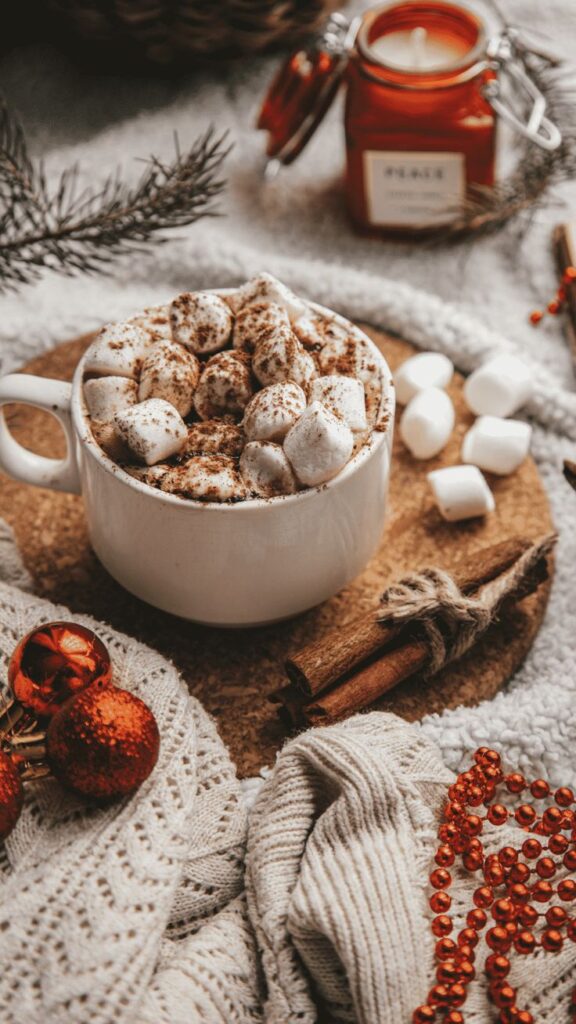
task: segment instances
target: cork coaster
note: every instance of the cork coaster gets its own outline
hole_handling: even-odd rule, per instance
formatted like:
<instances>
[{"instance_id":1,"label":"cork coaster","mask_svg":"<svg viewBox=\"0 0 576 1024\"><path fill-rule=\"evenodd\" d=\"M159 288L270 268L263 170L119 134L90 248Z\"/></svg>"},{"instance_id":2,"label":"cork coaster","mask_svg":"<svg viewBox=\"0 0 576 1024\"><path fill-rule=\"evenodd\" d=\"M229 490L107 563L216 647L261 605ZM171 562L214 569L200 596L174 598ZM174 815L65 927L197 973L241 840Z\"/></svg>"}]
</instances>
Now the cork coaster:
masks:
<instances>
[{"instance_id":1,"label":"cork coaster","mask_svg":"<svg viewBox=\"0 0 576 1024\"><path fill-rule=\"evenodd\" d=\"M285 683L282 660L308 642L373 608L385 586L407 572L432 563L448 570L480 548L518 533L535 539L553 529L547 499L534 462L529 458L517 473L507 478L490 478L498 510L484 521L448 524L441 519L432 502L425 476L430 469L458 462L462 436L474 420L462 399L463 378L457 376L450 389L457 413L457 426L448 448L438 458L425 463L414 460L396 437L394 451L389 518L379 551L359 578L333 599L287 623L257 629L228 631L196 626L149 607L123 590L104 570L89 547L81 498L25 486L3 477L0 492L0 515L11 524L39 594L70 606L72 612L87 612L160 650L178 666L191 690L218 721L221 733L243 778L255 775L262 766L270 764L287 735L266 695ZM410 720L460 705L473 705L492 697L518 668L531 646L544 615L550 587L548 582L494 626L475 650L425 685L419 678L405 682L377 705ZM18 441L41 454L60 457L65 449L58 423L47 414L21 406L8 409L8 422ZM91 338L87 336L62 345L28 364L26 372L68 380ZM415 351L411 345L366 327L393 369Z\"/></svg>"}]
</instances>

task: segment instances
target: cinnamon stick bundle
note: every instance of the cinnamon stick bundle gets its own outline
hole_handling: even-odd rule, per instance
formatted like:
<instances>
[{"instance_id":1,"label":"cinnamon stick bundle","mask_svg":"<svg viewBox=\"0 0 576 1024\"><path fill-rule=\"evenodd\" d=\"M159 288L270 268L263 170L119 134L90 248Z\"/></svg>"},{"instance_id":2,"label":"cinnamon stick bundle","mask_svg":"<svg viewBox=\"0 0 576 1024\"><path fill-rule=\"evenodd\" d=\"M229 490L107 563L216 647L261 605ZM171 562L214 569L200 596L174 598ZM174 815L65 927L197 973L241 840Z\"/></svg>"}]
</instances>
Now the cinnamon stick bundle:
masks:
<instances>
[{"instance_id":1,"label":"cinnamon stick bundle","mask_svg":"<svg viewBox=\"0 0 576 1024\"><path fill-rule=\"evenodd\" d=\"M307 724L328 724L368 707L408 677L426 669L430 661L430 646L413 626L379 624L373 615L352 624L348 630L330 634L291 659L291 678L295 675L299 683L292 683L273 694L271 699L279 704L281 718L292 725ZM523 554L537 547L525 538L517 537L477 552L473 558L464 562L453 576L462 593L480 597L491 582L513 570ZM525 573L513 578L509 587L503 588L502 600L494 606L496 612L505 604L519 601L535 590L548 576L547 554L556 539L550 536L541 541L538 550L544 552ZM351 664L351 669L324 686L320 684L322 650L327 652L330 664L328 675L340 664ZM313 695L304 693L303 679L317 688ZM372 658L361 657L361 652L377 643L378 647L372 646ZM303 677L302 666L311 676ZM345 651L340 649L343 635ZM296 674L292 666L297 666Z\"/></svg>"},{"instance_id":2,"label":"cinnamon stick bundle","mask_svg":"<svg viewBox=\"0 0 576 1024\"><path fill-rule=\"evenodd\" d=\"M564 463L564 475L566 479L576 491L576 463L566 460Z\"/></svg>"}]
</instances>

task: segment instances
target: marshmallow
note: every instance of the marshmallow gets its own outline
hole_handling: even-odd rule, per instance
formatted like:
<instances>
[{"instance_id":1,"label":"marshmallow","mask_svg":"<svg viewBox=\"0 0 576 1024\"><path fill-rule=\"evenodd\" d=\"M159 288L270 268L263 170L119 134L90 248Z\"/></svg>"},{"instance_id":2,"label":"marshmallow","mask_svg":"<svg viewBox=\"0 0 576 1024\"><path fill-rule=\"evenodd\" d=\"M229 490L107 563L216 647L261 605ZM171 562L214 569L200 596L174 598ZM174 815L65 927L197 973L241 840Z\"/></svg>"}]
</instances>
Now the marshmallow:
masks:
<instances>
[{"instance_id":1,"label":"marshmallow","mask_svg":"<svg viewBox=\"0 0 576 1024\"><path fill-rule=\"evenodd\" d=\"M306 385L317 373L316 365L312 357L304 348L289 327L278 331L272 336L262 339L257 345L254 353L252 366L254 374L264 386L287 381L291 381L302 386Z\"/></svg>"},{"instance_id":2,"label":"marshmallow","mask_svg":"<svg viewBox=\"0 0 576 1024\"><path fill-rule=\"evenodd\" d=\"M166 465L157 465L145 467L131 465L124 467L125 471L132 477L153 487L159 487L168 472L170 467Z\"/></svg>"},{"instance_id":3,"label":"marshmallow","mask_svg":"<svg viewBox=\"0 0 576 1024\"><path fill-rule=\"evenodd\" d=\"M85 381L83 388L84 396L91 420L104 422L112 420L116 412L136 403L138 399L136 383L132 379L120 376L108 376Z\"/></svg>"},{"instance_id":4,"label":"marshmallow","mask_svg":"<svg viewBox=\"0 0 576 1024\"><path fill-rule=\"evenodd\" d=\"M305 347L309 350L320 351L325 343L324 326L324 321L319 317L315 316L310 313L307 313L295 320L292 326L295 334Z\"/></svg>"},{"instance_id":5,"label":"marshmallow","mask_svg":"<svg viewBox=\"0 0 576 1024\"><path fill-rule=\"evenodd\" d=\"M171 403L184 418L192 409L193 395L200 376L200 367L196 357L179 344L163 339L156 342L143 361L138 392L139 402L151 398L160 398Z\"/></svg>"},{"instance_id":6,"label":"marshmallow","mask_svg":"<svg viewBox=\"0 0 576 1024\"><path fill-rule=\"evenodd\" d=\"M97 443L109 458L118 464L130 463L133 458L131 451L122 438L116 428L114 422L92 421L92 434Z\"/></svg>"},{"instance_id":7,"label":"marshmallow","mask_svg":"<svg viewBox=\"0 0 576 1024\"><path fill-rule=\"evenodd\" d=\"M494 510L495 504L493 495L484 477L477 467L460 465L437 470L428 474L428 479L433 491L435 500L441 514L447 521L452 522L484 515Z\"/></svg>"},{"instance_id":8,"label":"marshmallow","mask_svg":"<svg viewBox=\"0 0 576 1024\"><path fill-rule=\"evenodd\" d=\"M354 447L354 438L349 428L341 419L317 401L310 404L300 418L287 434L284 444L284 450L299 481L304 485L313 486L326 482L336 475L348 462Z\"/></svg>"},{"instance_id":9,"label":"marshmallow","mask_svg":"<svg viewBox=\"0 0 576 1024\"><path fill-rule=\"evenodd\" d=\"M311 384L309 390L309 398L311 402L318 400L344 421L352 431L362 431L367 429L366 405L364 387L361 381L355 378L337 375L328 375L314 379Z\"/></svg>"},{"instance_id":10,"label":"marshmallow","mask_svg":"<svg viewBox=\"0 0 576 1024\"><path fill-rule=\"evenodd\" d=\"M252 279L242 286L232 295L228 297L228 303L235 313L250 303L263 301L277 304L286 310L291 323L306 313L307 309L305 302L300 299L286 286L272 275L265 272Z\"/></svg>"},{"instance_id":11,"label":"marshmallow","mask_svg":"<svg viewBox=\"0 0 576 1024\"><path fill-rule=\"evenodd\" d=\"M184 454L190 456L204 454L220 454L237 457L241 454L245 441L245 436L241 427L221 420L208 420L190 425L188 429L188 439Z\"/></svg>"},{"instance_id":12,"label":"marshmallow","mask_svg":"<svg viewBox=\"0 0 576 1024\"><path fill-rule=\"evenodd\" d=\"M442 353L424 352L410 358L404 362L394 374L394 382L398 401L405 405L419 392L429 387L446 388L452 379L454 370L452 362Z\"/></svg>"},{"instance_id":13,"label":"marshmallow","mask_svg":"<svg viewBox=\"0 0 576 1024\"><path fill-rule=\"evenodd\" d=\"M250 357L245 353L235 350L218 353L207 362L200 378L194 397L194 406L201 419L206 420L227 415L237 418L241 416L253 393L253 389L250 370Z\"/></svg>"},{"instance_id":14,"label":"marshmallow","mask_svg":"<svg viewBox=\"0 0 576 1024\"><path fill-rule=\"evenodd\" d=\"M246 408L243 421L244 430L249 440L274 441L281 441L306 408L306 395L298 385L292 382L285 382L271 385L256 393Z\"/></svg>"},{"instance_id":15,"label":"marshmallow","mask_svg":"<svg viewBox=\"0 0 576 1024\"><path fill-rule=\"evenodd\" d=\"M220 502L241 500L247 496L245 486L237 471L234 460L224 455L205 455L193 457L183 464L169 470L163 479L161 485L163 490L172 493L176 493L193 500Z\"/></svg>"},{"instance_id":16,"label":"marshmallow","mask_svg":"<svg viewBox=\"0 0 576 1024\"><path fill-rule=\"evenodd\" d=\"M478 415L489 415L499 417L507 417L512 415L525 404L532 395L533 387L532 375L526 364L517 355L501 354L493 357L469 376L464 387L464 396L471 410Z\"/></svg>"},{"instance_id":17,"label":"marshmallow","mask_svg":"<svg viewBox=\"0 0 576 1024\"><path fill-rule=\"evenodd\" d=\"M294 493L297 488L295 478L285 453L280 445L264 441L251 441L246 446L240 458L240 471L243 479L249 490L263 497L272 497L277 495Z\"/></svg>"},{"instance_id":18,"label":"marshmallow","mask_svg":"<svg viewBox=\"0 0 576 1024\"><path fill-rule=\"evenodd\" d=\"M379 363L360 331L351 324L343 324L335 320L325 321L323 329L324 337L324 344L317 357L319 366L323 375L345 375L359 378L365 384L380 380L381 370Z\"/></svg>"},{"instance_id":19,"label":"marshmallow","mask_svg":"<svg viewBox=\"0 0 576 1024\"><path fill-rule=\"evenodd\" d=\"M486 471L501 475L507 475L515 471L525 459L529 449L531 434L531 427L523 421L505 419L489 416L481 416L464 437L462 448L462 457L464 462L473 464Z\"/></svg>"},{"instance_id":20,"label":"marshmallow","mask_svg":"<svg viewBox=\"0 0 576 1024\"><path fill-rule=\"evenodd\" d=\"M152 398L116 414L115 421L117 431L136 457L149 466L164 460L177 453L184 447L188 437L188 431L186 425L174 406L162 399Z\"/></svg>"},{"instance_id":21,"label":"marshmallow","mask_svg":"<svg viewBox=\"0 0 576 1024\"><path fill-rule=\"evenodd\" d=\"M160 305L146 308L142 313L130 318L128 322L142 328L147 334L151 342L154 343L160 340L172 340L172 332L170 320L170 307L166 305Z\"/></svg>"},{"instance_id":22,"label":"marshmallow","mask_svg":"<svg viewBox=\"0 0 576 1024\"><path fill-rule=\"evenodd\" d=\"M445 447L453 430L455 419L454 407L448 395L438 388L429 388L418 393L407 405L400 420L400 435L413 456L419 459L428 459L434 457Z\"/></svg>"},{"instance_id":23,"label":"marshmallow","mask_svg":"<svg viewBox=\"0 0 576 1024\"><path fill-rule=\"evenodd\" d=\"M234 324L233 341L233 346L253 354L257 343L279 331L287 331L290 327L290 323L286 309L274 303L259 302L248 304L239 311Z\"/></svg>"},{"instance_id":24,"label":"marshmallow","mask_svg":"<svg viewBox=\"0 0 576 1024\"><path fill-rule=\"evenodd\" d=\"M225 348L232 334L233 318L227 303L217 294L209 292L181 293L170 305L170 315L173 338L198 355L212 354Z\"/></svg>"},{"instance_id":25,"label":"marshmallow","mask_svg":"<svg viewBox=\"0 0 576 1024\"><path fill-rule=\"evenodd\" d=\"M141 363L151 343L149 335L143 328L133 323L126 323L110 324L101 329L85 357L84 369L86 373L98 376L111 375L137 379Z\"/></svg>"}]
</instances>

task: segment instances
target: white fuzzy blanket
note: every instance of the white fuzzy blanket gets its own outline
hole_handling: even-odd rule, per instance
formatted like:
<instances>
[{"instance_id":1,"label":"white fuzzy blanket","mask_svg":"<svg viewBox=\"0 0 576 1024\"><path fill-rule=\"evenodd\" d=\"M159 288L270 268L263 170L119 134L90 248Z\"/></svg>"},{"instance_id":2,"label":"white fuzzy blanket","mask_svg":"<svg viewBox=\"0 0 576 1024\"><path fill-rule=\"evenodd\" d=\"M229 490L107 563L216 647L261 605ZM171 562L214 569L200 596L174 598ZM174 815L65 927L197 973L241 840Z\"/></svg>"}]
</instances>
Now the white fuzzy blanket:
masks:
<instances>
[{"instance_id":1,"label":"white fuzzy blanket","mask_svg":"<svg viewBox=\"0 0 576 1024\"><path fill-rule=\"evenodd\" d=\"M490 349L516 346L534 362L538 384L536 397L529 411L536 421L534 452L547 487L559 533L558 570L546 623L528 660L507 689L490 703L426 719L421 728L440 745L447 763L454 769L479 742L503 746L513 762L559 781L576 781L575 649L573 640L576 602L576 497L561 478L561 462L576 453L576 403L571 366L559 323L553 320L535 332L527 323L528 312L553 294L555 281L549 243L551 225L569 214L558 207L539 212L531 233L520 246L512 232L472 245L439 251L354 237L345 217L340 181L343 148L340 110L336 108L299 162L267 186L260 177L262 140L252 128L257 107L274 62L267 60L238 66L232 71L167 82L82 76L52 50L37 47L3 60L2 77L7 98L21 110L36 152L46 156L49 175L72 161L80 161L85 180L98 181L119 162L137 174L136 156L170 154L174 129L184 144L211 121L230 129L236 147L228 164L229 188L222 208L227 216L181 232L176 240L150 254L116 264L110 277L68 280L49 275L40 284L0 300L0 333L3 371L10 370L56 342L190 287L232 284L260 269L270 269L296 288L354 318L397 332L420 345L445 350L462 370L470 370ZM568 58L576 30L576 7L567 0L507 0L506 11L527 27L538 18L539 43L554 47ZM563 189L564 200L576 200L576 185Z\"/></svg>"}]
</instances>

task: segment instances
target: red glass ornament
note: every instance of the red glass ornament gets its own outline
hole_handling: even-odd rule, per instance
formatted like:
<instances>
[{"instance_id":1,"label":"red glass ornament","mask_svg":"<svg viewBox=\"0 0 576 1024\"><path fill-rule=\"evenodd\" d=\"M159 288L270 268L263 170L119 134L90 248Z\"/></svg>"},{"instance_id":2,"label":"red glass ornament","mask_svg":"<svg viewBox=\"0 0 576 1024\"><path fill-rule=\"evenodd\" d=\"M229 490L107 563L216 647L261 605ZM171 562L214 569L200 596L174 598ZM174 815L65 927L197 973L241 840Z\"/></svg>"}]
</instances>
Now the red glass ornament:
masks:
<instances>
[{"instance_id":1,"label":"red glass ornament","mask_svg":"<svg viewBox=\"0 0 576 1024\"><path fill-rule=\"evenodd\" d=\"M43 716L53 715L65 700L97 682L103 685L110 683L112 675L110 656L103 643L93 631L77 623L67 622L51 622L36 628L27 634L18 644L10 660L8 671L8 681L14 696L25 707Z\"/></svg>"},{"instance_id":2,"label":"red glass ornament","mask_svg":"<svg viewBox=\"0 0 576 1024\"><path fill-rule=\"evenodd\" d=\"M23 789L21 779L16 765L8 754L0 750L0 840L4 840L12 831L21 813L23 802Z\"/></svg>"},{"instance_id":3,"label":"red glass ornament","mask_svg":"<svg viewBox=\"0 0 576 1024\"><path fill-rule=\"evenodd\" d=\"M131 793L148 777L157 761L159 750L159 733L155 718L146 704L135 695L111 685L96 683L70 699L50 721L46 737L47 758L54 775L62 784L80 794L98 799L110 798Z\"/></svg>"}]
</instances>

